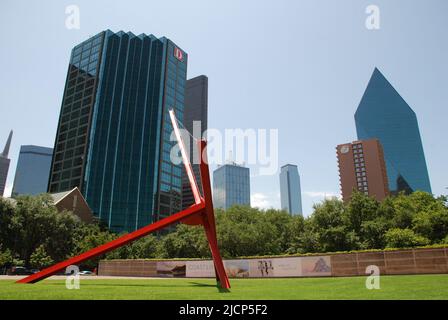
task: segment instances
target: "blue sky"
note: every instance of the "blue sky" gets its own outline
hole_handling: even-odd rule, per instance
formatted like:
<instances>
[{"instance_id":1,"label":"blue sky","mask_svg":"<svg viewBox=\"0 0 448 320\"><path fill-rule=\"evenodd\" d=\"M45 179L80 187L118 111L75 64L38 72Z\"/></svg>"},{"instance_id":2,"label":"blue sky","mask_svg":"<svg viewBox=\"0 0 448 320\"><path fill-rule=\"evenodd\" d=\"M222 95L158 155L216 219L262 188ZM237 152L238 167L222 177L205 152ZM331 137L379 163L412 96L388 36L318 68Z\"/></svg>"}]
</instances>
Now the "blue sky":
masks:
<instances>
[{"instance_id":1,"label":"blue sky","mask_svg":"<svg viewBox=\"0 0 448 320\"><path fill-rule=\"evenodd\" d=\"M7 184L11 189L20 145L31 144L53 146L70 51L74 45L105 29L130 31L168 37L189 53L188 78L203 74L209 76L209 128L279 128L279 165L293 163L298 165L301 177L304 214L311 214L313 203L321 200L323 196L340 194L335 145L357 139L353 116L375 66L379 68L417 114L433 192L437 194L448 193L447 146L447 110L448 39L445 34L448 29L448 2L443 0L417 1L400 0L392 1L325 1L321 0L259 1L250 0L204 1L33 1L3 0L0 6L0 31L2 42L0 53L0 145L2 149L10 129L15 130L10 155L12 161ZM252 205L279 207L279 177L275 175L251 177ZM74 4L80 7L80 30L70 30L65 27L65 6ZM380 30L368 30L365 26L366 6L376 4L380 10Z\"/></svg>"}]
</instances>

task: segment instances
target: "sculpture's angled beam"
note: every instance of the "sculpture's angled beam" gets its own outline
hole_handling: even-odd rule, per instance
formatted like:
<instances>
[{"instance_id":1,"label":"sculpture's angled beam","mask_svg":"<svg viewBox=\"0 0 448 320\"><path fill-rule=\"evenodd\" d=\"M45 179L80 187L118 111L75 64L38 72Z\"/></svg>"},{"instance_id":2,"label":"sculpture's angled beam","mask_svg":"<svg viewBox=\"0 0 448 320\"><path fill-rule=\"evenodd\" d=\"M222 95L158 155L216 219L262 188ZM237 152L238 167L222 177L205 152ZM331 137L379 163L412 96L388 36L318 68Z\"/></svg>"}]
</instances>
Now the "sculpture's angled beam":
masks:
<instances>
[{"instance_id":1,"label":"sculpture's angled beam","mask_svg":"<svg viewBox=\"0 0 448 320\"><path fill-rule=\"evenodd\" d=\"M169 112L174 132L176 136L183 161L193 194L194 195L195 203L198 204L201 202L201 199L198 186L192 168L191 164L189 160L183 140L181 137L180 131L177 122L173 108Z\"/></svg>"},{"instance_id":2,"label":"sculpture's angled beam","mask_svg":"<svg viewBox=\"0 0 448 320\"><path fill-rule=\"evenodd\" d=\"M133 232L122 236L110 242L90 250L84 253L62 262L58 263L39 272L17 281L17 283L35 283L59 272L66 269L69 265L77 265L84 261L91 259L134 241L151 233L195 214L200 214L204 211L205 205L202 201L200 204L196 204L186 209L156 222Z\"/></svg>"}]
</instances>

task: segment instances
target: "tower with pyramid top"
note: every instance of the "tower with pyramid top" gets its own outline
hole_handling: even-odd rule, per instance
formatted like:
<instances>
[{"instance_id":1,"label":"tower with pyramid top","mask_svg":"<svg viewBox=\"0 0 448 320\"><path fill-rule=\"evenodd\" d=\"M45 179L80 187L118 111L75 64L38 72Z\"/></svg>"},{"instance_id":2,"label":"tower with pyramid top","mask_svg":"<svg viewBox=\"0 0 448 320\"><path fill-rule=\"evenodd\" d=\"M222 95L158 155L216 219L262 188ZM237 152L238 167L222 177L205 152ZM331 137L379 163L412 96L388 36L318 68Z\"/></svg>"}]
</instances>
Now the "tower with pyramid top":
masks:
<instances>
[{"instance_id":1,"label":"tower with pyramid top","mask_svg":"<svg viewBox=\"0 0 448 320\"><path fill-rule=\"evenodd\" d=\"M370 80L355 114L355 118L358 140L365 140L377 138L383 146L390 192L395 193L402 191L409 193L420 190L432 193L417 118L415 113L379 70L375 68Z\"/></svg>"}]
</instances>

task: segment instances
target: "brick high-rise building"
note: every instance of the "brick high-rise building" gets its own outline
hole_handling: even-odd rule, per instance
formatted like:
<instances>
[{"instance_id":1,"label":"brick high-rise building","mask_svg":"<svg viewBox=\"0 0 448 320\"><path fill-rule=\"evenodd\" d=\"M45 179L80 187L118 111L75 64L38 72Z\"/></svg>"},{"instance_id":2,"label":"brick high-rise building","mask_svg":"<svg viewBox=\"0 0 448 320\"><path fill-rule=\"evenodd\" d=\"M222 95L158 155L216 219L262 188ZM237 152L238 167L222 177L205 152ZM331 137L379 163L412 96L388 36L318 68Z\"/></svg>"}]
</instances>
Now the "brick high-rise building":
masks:
<instances>
[{"instance_id":1,"label":"brick high-rise building","mask_svg":"<svg viewBox=\"0 0 448 320\"><path fill-rule=\"evenodd\" d=\"M388 181L383 149L378 139L369 139L371 140L355 141L351 143L342 144L337 146L337 154L342 195L344 202L349 200L353 191L357 190L375 198L379 201L383 200L389 194Z\"/></svg>"}]
</instances>

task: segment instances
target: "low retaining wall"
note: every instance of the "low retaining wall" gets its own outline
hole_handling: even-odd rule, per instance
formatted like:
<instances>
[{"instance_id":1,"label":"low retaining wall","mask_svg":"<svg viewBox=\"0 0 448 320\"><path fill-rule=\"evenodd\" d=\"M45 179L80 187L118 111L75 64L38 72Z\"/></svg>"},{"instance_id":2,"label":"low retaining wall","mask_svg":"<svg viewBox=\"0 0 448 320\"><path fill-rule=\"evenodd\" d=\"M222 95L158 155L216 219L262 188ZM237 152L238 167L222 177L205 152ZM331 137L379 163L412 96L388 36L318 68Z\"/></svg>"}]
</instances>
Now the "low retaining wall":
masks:
<instances>
[{"instance_id":1,"label":"low retaining wall","mask_svg":"<svg viewBox=\"0 0 448 320\"><path fill-rule=\"evenodd\" d=\"M448 273L448 248L438 248L436 249L416 249L358 253L336 254L316 256L286 257L255 259L244 259L224 260L224 266L229 277L257 278L270 277L300 277L347 276L366 275L366 267L372 265L379 267L381 275L404 274ZM213 262L209 260L100 260L98 274L104 276L168 277L209 278L215 277Z\"/></svg>"},{"instance_id":2,"label":"low retaining wall","mask_svg":"<svg viewBox=\"0 0 448 320\"><path fill-rule=\"evenodd\" d=\"M407 274L411 274L448 273L448 248L443 248L431 249L417 249L388 251L331 255L332 276L342 276L365 275L366 266L373 265L378 266L382 275Z\"/></svg>"}]
</instances>

